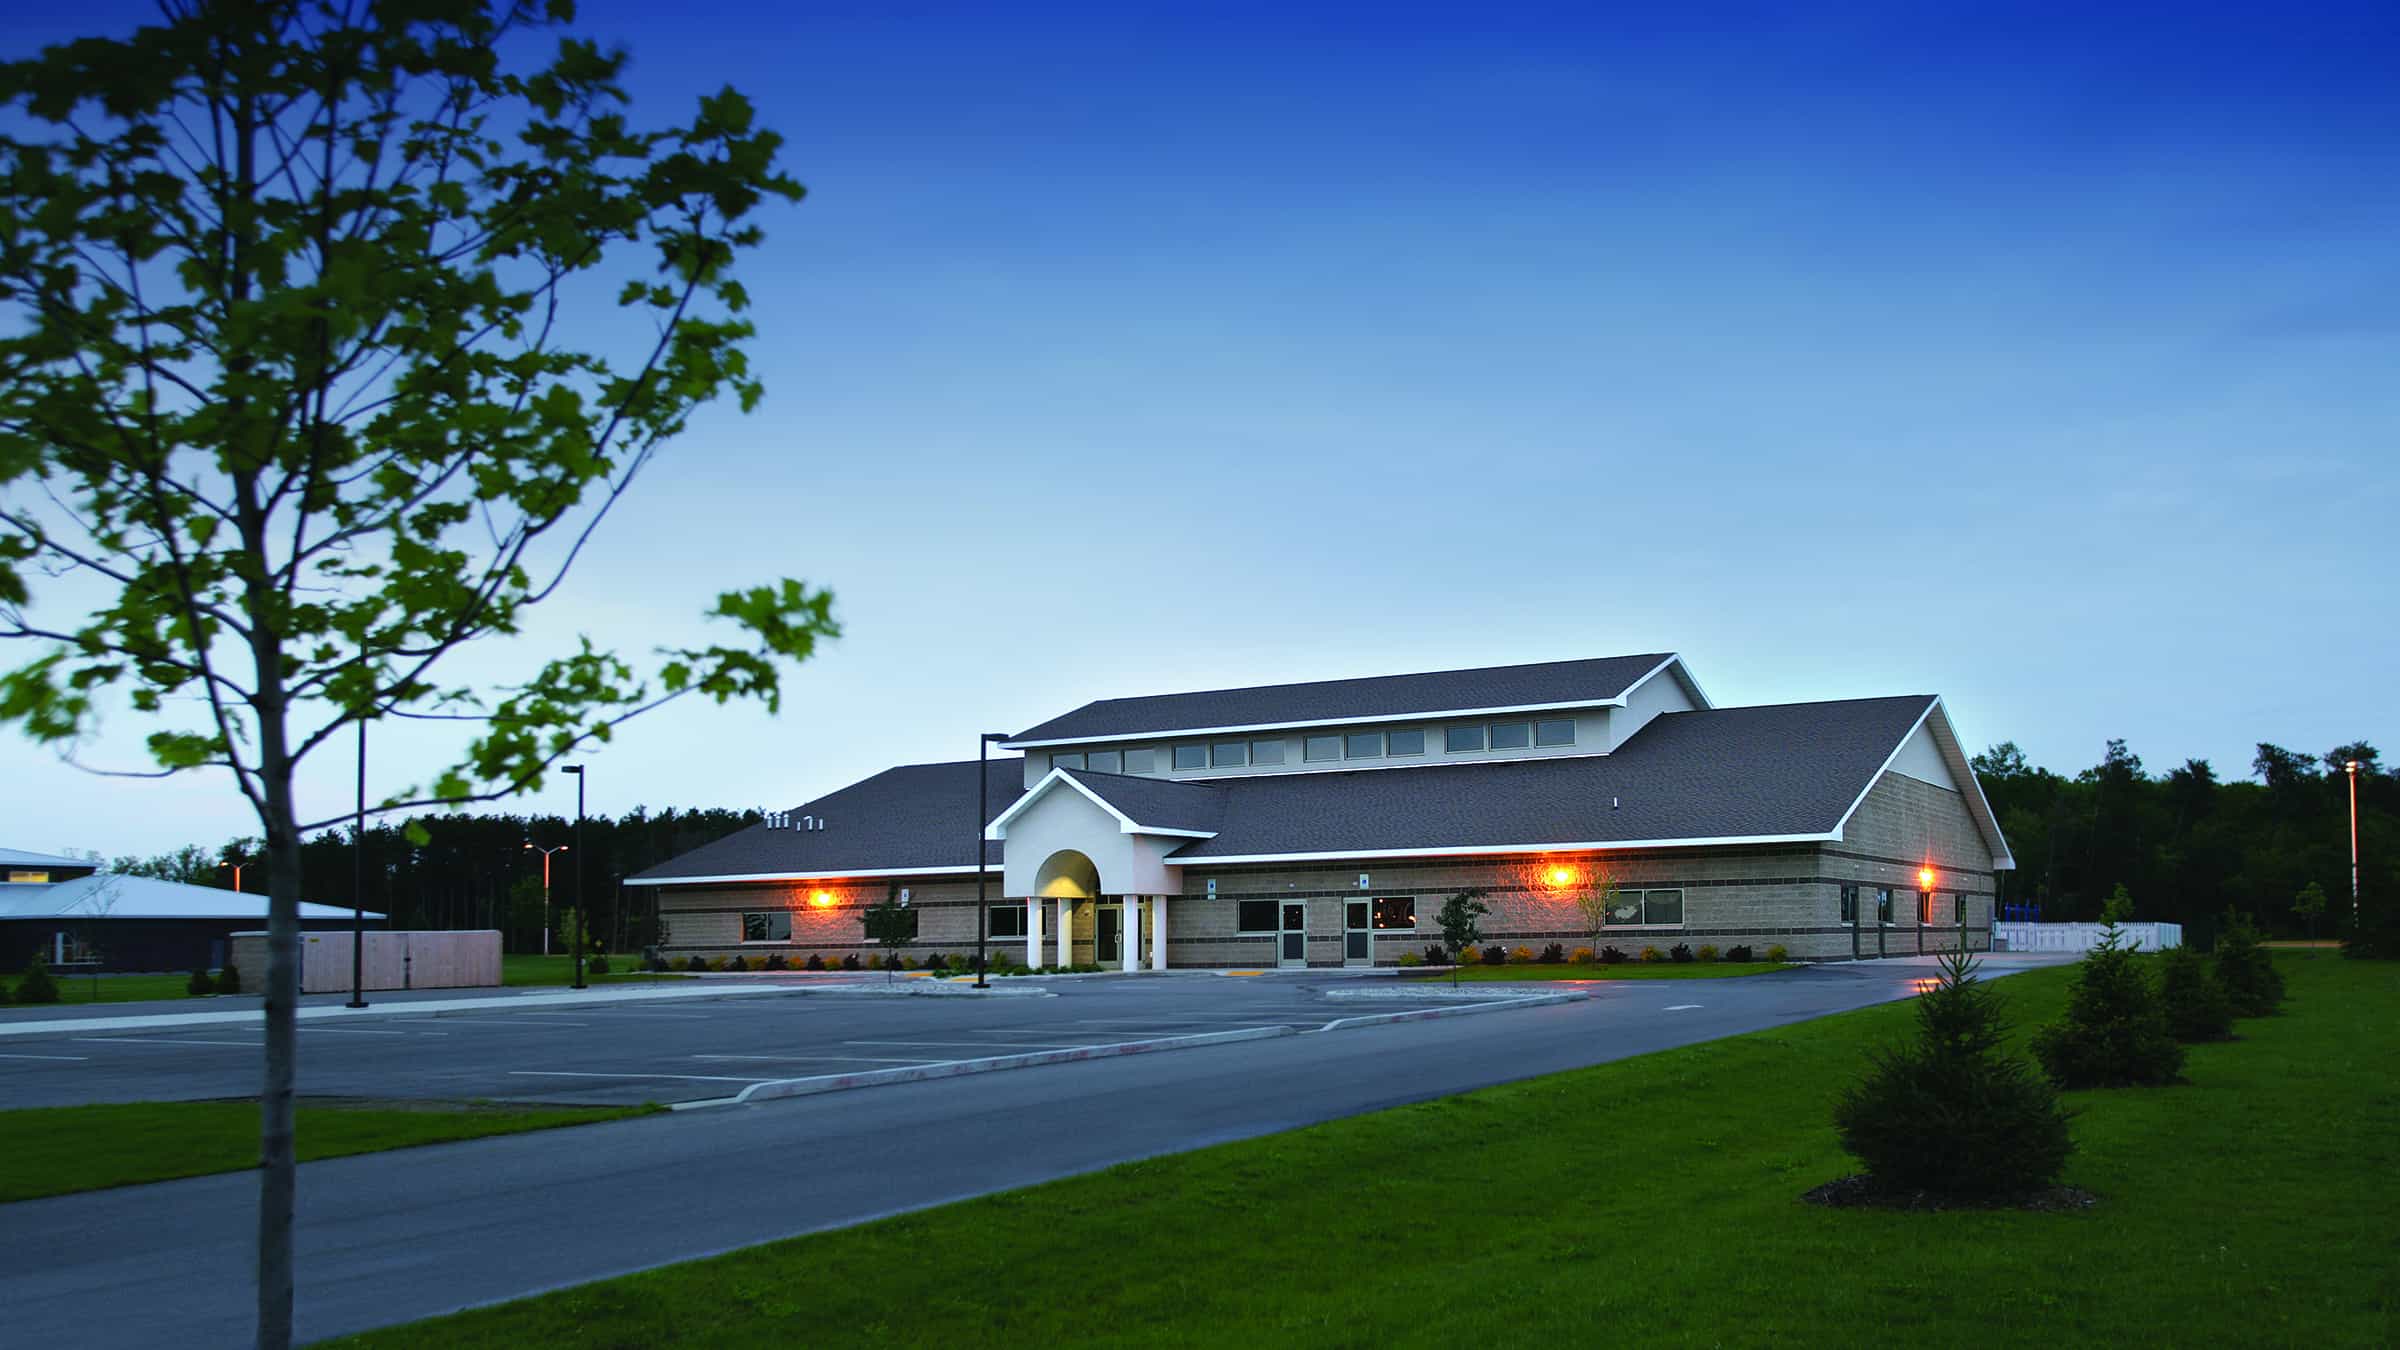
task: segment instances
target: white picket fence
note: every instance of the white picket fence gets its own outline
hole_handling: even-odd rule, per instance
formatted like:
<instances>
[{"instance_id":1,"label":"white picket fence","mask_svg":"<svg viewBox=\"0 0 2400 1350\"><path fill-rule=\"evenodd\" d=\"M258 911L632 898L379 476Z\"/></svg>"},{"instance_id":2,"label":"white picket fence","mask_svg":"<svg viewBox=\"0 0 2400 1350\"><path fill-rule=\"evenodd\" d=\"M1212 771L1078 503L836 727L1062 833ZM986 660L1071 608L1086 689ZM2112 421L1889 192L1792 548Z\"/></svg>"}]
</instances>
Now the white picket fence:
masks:
<instances>
[{"instance_id":1,"label":"white picket fence","mask_svg":"<svg viewBox=\"0 0 2400 1350\"><path fill-rule=\"evenodd\" d=\"M2101 943L2107 926L2099 923L2040 923L1998 922L1993 926L1994 950L2034 952L2085 952ZM2182 925L2173 923L2130 923L2117 925L2125 941L2146 952L2182 946Z\"/></svg>"}]
</instances>

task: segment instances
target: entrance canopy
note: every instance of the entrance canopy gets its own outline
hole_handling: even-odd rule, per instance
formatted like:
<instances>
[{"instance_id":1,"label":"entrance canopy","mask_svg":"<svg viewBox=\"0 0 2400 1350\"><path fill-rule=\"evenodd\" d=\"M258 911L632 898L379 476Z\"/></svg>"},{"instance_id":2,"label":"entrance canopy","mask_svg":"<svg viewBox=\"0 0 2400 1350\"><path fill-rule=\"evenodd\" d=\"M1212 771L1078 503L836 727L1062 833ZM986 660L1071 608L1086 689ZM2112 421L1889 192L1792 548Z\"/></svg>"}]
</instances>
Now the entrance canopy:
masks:
<instances>
[{"instance_id":1,"label":"entrance canopy","mask_svg":"<svg viewBox=\"0 0 2400 1350\"><path fill-rule=\"evenodd\" d=\"M1080 899L1104 895L1171 895L1181 892L1180 869L1167 855L1195 840L1211 838L1220 800L1212 790L1192 785L1055 768L990 825L989 838L1006 841L1004 894Z\"/></svg>"}]
</instances>

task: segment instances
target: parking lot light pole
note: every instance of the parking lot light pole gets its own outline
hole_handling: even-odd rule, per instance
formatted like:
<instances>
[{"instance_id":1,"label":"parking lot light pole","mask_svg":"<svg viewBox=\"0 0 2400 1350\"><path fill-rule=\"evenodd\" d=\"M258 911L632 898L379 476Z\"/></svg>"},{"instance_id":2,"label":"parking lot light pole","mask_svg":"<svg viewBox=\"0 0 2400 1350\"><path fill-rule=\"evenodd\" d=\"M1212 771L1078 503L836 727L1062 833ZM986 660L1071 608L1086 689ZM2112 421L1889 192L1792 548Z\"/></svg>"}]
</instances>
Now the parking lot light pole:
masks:
<instances>
[{"instance_id":1,"label":"parking lot light pole","mask_svg":"<svg viewBox=\"0 0 2400 1350\"><path fill-rule=\"evenodd\" d=\"M1009 733L983 733L979 737L978 782L978 806L976 825L978 861L977 876L977 929L975 989L988 989L986 950L988 932L988 909L986 903L986 885L988 877L988 841L985 834L988 821L988 753L990 744L1007 740Z\"/></svg>"},{"instance_id":2,"label":"parking lot light pole","mask_svg":"<svg viewBox=\"0 0 2400 1350\"><path fill-rule=\"evenodd\" d=\"M586 988L584 954L589 925L589 915L581 908L585 901L584 875L582 830L585 811L585 767L581 765L562 766L564 772L577 777L577 812L575 832L576 870L575 896L577 900L578 930L574 938L574 977L572 987L578 990Z\"/></svg>"},{"instance_id":3,"label":"parking lot light pole","mask_svg":"<svg viewBox=\"0 0 2400 1350\"><path fill-rule=\"evenodd\" d=\"M366 779L367 719L362 713L357 722L357 749L356 792L353 846L353 914L352 989L348 1007L358 1010L369 1006L363 996L364 888L364 803Z\"/></svg>"},{"instance_id":4,"label":"parking lot light pole","mask_svg":"<svg viewBox=\"0 0 2400 1350\"><path fill-rule=\"evenodd\" d=\"M566 845L545 848L528 842L523 845L524 850L539 852L543 859L544 907L542 937L542 954L549 955L550 945L551 880L550 871L551 855L559 851L566 851L572 846Z\"/></svg>"},{"instance_id":5,"label":"parking lot light pole","mask_svg":"<svg viewBox=\"0 0 2400 1350\"><path fill-rule=\"evenodd\" d=\"M2358 759L2346 761L2345 767L2348 780L2352 895L2353 903L2353 934L2359 933L2360 915L2359 848L2358 841L2357 784L2361 763Z\"/></svg>"}]
</instances>

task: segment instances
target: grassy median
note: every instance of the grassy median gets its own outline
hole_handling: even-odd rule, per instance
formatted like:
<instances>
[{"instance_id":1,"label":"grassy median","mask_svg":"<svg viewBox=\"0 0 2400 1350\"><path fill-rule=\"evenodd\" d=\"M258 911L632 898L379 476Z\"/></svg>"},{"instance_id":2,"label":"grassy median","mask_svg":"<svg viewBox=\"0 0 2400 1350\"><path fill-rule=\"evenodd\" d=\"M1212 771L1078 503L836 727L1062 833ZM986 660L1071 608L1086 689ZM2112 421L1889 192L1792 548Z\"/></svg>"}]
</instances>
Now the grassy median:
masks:
<instances>
[{"instance_id":1,"label":"grassy median","mask_svg":"<svg viewBox=\"0 0 2400 1350\"><path fill-rule=\"evenodd\" d=\"M2193 1049L2186 1086L2071 1094L2078 1147L2066 1180L2100 1193L2099 1207L2078 1213L1829 1211L1799 1202L1803 1190L1853 1170L1828 1125L1832 1094L1860 1070L1863 1050L1909 1029L1908 1005L1886 1006L1167 1158L385 1331L341 1343L358 1347L768 1347L822 1339L851 1344L1765 1345L1887 1343L1954 1345L2168 1344L2361 1345L2394 1343L2400 1232L2390 1183L2400 1150L2400 966L2283 958L2292 997L2283 1016L2240 1023L2242 1041ZM2062 1008L2068 970L2013 975L2001 984L2020 1033Z\"/></svg>"},{"instance_id":2,"label":"grassy median","mask_svg":"<svg viewBox=\"0 0 2400 1350\"><path fill-rule=\"evenodd\" d=\"M573 958L568 955L529 953L502 956L502 983L506 986L569 986L574 981ZM633 968L639 959L638 954L608 957L611 968L606 974L591 973L587 956L586 985L612 984L633 981L675 980L682 977L671 974L638 971Z\"/></svg>"},{"instance_id":3,"label":"grassy median","mask_svg":"<svg viewBox=\"0 0 2400 1350\"><path fill-rule=\"evenodd\" d=\"M0 1202L252 1168L258 1155L260 1118L255 1102L198 1101L91 1105L0 1110ZM297 1107L296 1146L301 1162L397 1148L588 1123L650 1113L659 1107L520 1107L487 1103L397 1102L366 1104L312 1104L305 1101Z\"/></svg>"}]
</instances>

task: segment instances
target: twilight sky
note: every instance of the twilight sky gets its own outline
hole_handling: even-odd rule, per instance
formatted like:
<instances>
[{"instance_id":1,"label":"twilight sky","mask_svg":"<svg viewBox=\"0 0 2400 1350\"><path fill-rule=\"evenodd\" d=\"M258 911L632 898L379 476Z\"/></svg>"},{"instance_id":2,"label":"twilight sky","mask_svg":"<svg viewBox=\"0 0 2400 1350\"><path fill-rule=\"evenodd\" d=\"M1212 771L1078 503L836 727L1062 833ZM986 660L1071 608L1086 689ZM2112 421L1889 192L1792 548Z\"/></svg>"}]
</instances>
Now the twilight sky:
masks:
<instances>
[{"instance_id":1,"label":"twilight sky","mask_svg":"<svg viewBox=\"0 0 2400 1350\"><path fill-rule=\"evenodd\" d=\"M591 807L792 804L892 764L971 756L978 730L1015 730L1097 696L1677 649L1720 704L1938 691L1971 746L2013 737L2039 762L2072 772L2120 735L2157 770L2197 755L2239 778L2261 738L2313 752L2362 736L2397 750L2394 511L2400 500L2400 11L2386 4L1469 6L757 4L587 2L582 30L632 46L636 117L663 121L730 81L785 135L809 201L776 214L749 271L769 397L754 416L712 410L662 459L528 640L643 647L693 638L716 590L790 574L835 587L849 635L791 678L784 712L677 705L593 757ZM0 845L141 853L256 831L226 780L99 780L10 735L0 782ZM9 27L5 55L142 13L111 0ZM440 746L390 737L370 788L428 776ZM328 757L304 785L309 815L343 809L351 764ZM84 757L135 765L140 722L118 715ZM564 778L528 804L572 811Z\"/></svg>"}]
</instances>

